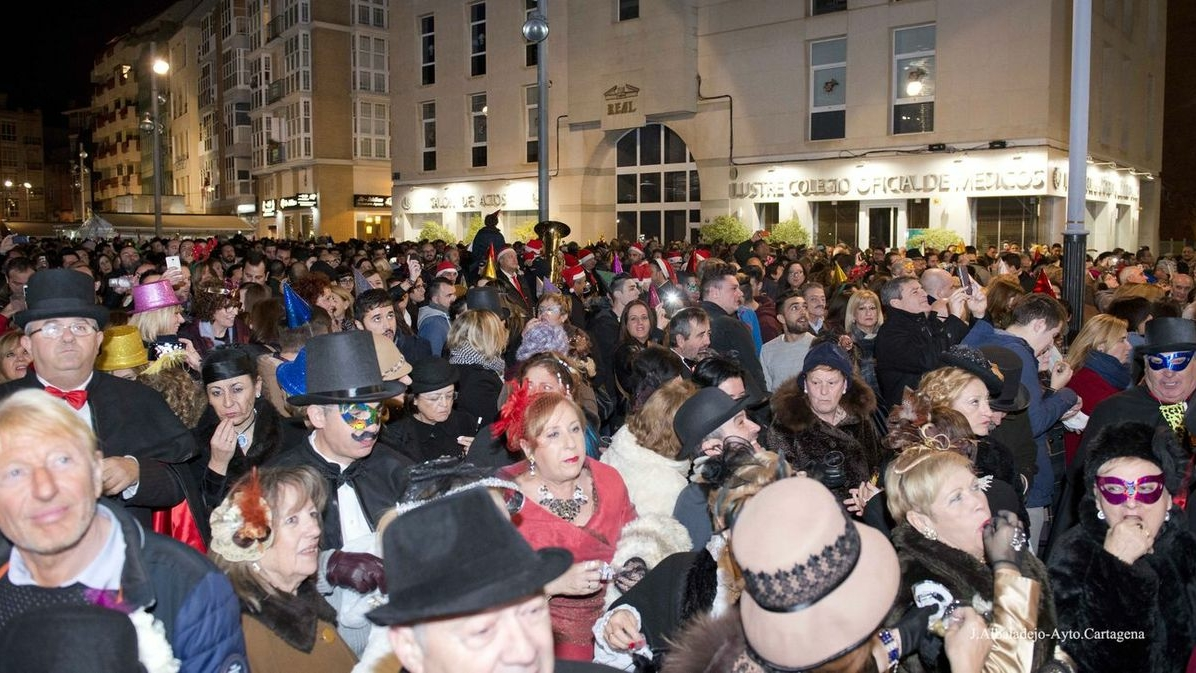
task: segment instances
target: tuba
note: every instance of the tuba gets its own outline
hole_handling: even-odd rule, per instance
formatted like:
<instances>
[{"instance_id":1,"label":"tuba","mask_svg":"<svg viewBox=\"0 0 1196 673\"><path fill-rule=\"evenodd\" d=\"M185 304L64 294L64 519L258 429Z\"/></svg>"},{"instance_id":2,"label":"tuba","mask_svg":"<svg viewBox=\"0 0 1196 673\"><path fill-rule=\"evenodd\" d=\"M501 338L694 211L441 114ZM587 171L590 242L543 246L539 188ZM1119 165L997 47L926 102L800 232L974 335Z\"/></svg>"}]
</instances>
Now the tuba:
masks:
<instances>
[{"instance_id":1,"label":"tuba","mask_svg":"<svg viewBox=\"0 0 1196 673\"><path fill-rule=\"evenodd\" d=\"M549 275L551 282L559 286L561 282L564 263L564 258L559 249L562 240L572 232L567 224L557 221L547 220L538 223L533 230L544 243L544 255L549 265Z\"/></svg>"}]
</instances>

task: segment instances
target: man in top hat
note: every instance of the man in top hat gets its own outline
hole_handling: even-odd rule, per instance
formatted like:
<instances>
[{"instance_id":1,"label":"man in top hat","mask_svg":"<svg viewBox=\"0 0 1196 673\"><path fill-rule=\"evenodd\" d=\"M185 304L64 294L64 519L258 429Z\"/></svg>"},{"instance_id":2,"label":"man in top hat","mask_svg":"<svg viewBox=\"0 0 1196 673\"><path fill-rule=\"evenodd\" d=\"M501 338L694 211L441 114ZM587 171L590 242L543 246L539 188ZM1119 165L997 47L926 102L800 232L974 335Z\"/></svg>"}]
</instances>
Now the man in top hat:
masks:
<instances>
[{"instance_id":1,"label":"man in top hat","mask_svg":"<svg viewBox=\"0 0 1196 673\"><path fill-rule=\"evenodd\" d=\"M1109 397L1096 406L1088 421L1081 444L1070 465L1061 504L1053 525L1052 541L1057 540L1060 534L1078 522L1077 509L1083 494L1082 470L1089 452L1089 446L1106 426L1132 421L1170 427L1177 435L1181 447L1189 448L1191 436L1196 425L1196 406L1193 395L1196 390L1196 366L1192 366L1196 353L1196 322L1184 318L1155 318L1146 324L1145 345L1134 349L1135 366L1143 371L1142 383ZM1184 470L1185 478L1174 498L1184 508L1195 486L1190 460ZM1196 516L1188 515L1189 529L1196 531Z\"/></svg>"},{"instance_id":2,"label":"man in top hat","mask_svg":"<svg viewBox=\"0 0 1196 673\"><path fill-rule=\"evenodd\" d=\"M23 621L59 608L77 616L98 605L110 612L143 610L160 625L181 673L227 673L246 670L247 663L238 602L229 581L208 559L180 543L147 530L124 509L100 497L104 490L104 471L96 437L89 424L67 403L39 390L28 389L10 394L0 404L0 505L0 632L10 637ZM90 653L96 659L57 670L100 671L113 660L102 648ZM1 647L4 670L39 671L39 667L24 667L9 647ZM64 634L56 648L84 647L90 639L76 640L76 634ZM22 640L17 642L27 657L50 643ZM59 617L58 628L87 628L76 619Z\"/></svg>"},{"instance_id":3,"label":"man in top hat","mask_svg":"<svg viewBox=\"0 0 1196 673\"><path fill-rule=\"evenodd\" d=\"M515 250L509 247L504 247L497 255L499 270L496 284L507 296L509 300L520 308L524 315L530 317L537 302L536 284L534 278L530 278L521 270Z\"/></svg>"},{"instance_id":4,"label":"man in top hat","mask_svg":"<svg viewBox=\"0 0 1196 673\"><path fill-rule=\"evenodd\" d=\"M305 419L313 430L304 443L288 449L266 463L272 465L313 467L329 485L329 498L322 513L323 531L320 547L320 588L340 614L339 630L345 641L360 655L368 633L363 624L343 613L346 606L360 604L359 596L381 587L382 563L372 552L378 516L397 502L405 484L404 469L411 463L388 446L375 447L382 431L381 402L402 393L406 386L398 381L383 381L372 333L360 330L316 336L307 342L305 392L288 398L289 405L304 408Z\"/></svg>"},{"instance_id":5,"label":"man in top hat","mask_svg":"<svg viewBox=\"0 0 1196 673\"><path fill-rule=\"evenodd\" d=\"M94 365L103 336L101 331L108 321L108 309L96 304L91 277L73 270L53 269L36 273L30 280L26 294L27 308L14 316L15 324L26 332L20 343L30 353L33 364L23 378L0 385L0 400L26 388L43 389L68 401L76 413L97 435L102 456L102 493L124 503L142 525L150 528L153 508L170 508L183 499L182 487L173 467L195 456L197 449L192 435L157 392L147 386L94 370Z\"/></svg>"},{"instance_id":6,"label":"man in top hat","mask_svg":"<svg viewBox=\"0 0 1196 673\"><path fill-rule=\"evenodd\" d=\"M564 580L574 561L569 551L556 547L534 551L504 515L486 489L474 488L424 504L400 515L385 531L383 545L390 602L368 613L374 623L389 627L389 641L404 670L413 673L496 673L500 671L524 671L542 673L613 670L593 663L555 661L546 585Z\"/></svg>"}]
</instances>

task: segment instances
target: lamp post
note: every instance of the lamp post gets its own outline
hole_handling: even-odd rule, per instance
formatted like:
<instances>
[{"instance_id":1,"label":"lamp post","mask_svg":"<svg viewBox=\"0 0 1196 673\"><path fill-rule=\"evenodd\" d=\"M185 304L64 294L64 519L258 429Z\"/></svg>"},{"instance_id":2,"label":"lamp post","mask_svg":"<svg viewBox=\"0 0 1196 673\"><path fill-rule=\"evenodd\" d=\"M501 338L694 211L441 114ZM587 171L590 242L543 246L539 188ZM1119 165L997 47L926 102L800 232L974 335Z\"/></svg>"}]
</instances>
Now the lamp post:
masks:
<instances>
[{"instance_id":1,"label":"lamp post","mask_svg":"<svg viewBox=\"0 0 1196 673\"><path fill-rule=\"evenodd\" d=\"M26 220L32 220L32 215L30 205L31 189L32 191L33 185L27 181L21 184L25 191L25 205L24 216Z\"/></svg>"},{"instance_id":2,"label":"lamp post","mask_svg":"<svg viewBox=\"0 0 1196 673\"><path fill-rule=\"evenodd\" d=\"M3 183L4 189L4 194L3 211L0 215L0 221L5 222L9 219L10 211L10 191L14 184L11 179L5 179Z\"/></svg>"},{"instance_id":3,"label":"lamp post","mask_svg":"<svg viewBox=\"0 0 1196 673\"><path fill-rule=\"evenodd\" d=\"M78 157L79 161L78 168L80 195L80 220L81 224L86 222L87 218L86 195L87 182L86 181L86 170L84 162L89 156L80 142Z\"/></svg>"},{"instance_id":4,"label":"lamp post","mask_svg":"<svg viewBox=\"0 0 1196 673\"><path fill-rule=\"evenodd\" d=\"M1085 261L1087 233L1085 229L1087 152L1089 127L1089 102L1092 0L1075 0L1073 7L1070 102L1068 194L1066 209L1067 220L1064 231L1063 282L1063 294L1072 309L1069 330L1072 339L1079 332L1083 315Z\"/></svg>"},{"instance_id":5,"label":"lamp post","mask_svg":"<svg viewBox=\"0 0 1196 673\"><path fill-rule=\"evenodd\" d=\"M538 204L538 220L542 222L549 219L549 207L547 133L548 88L547 67L547 46L546 41L549 31L546 15L547 0L538 0L536 8L522 26L522 33L525 39L536 44L537 56L537 165L539 199Z\"/></svg>"},{"instance_id":6,"label":"lamp post","mask_svg":"<svg viewBox=\"0 0 1196 673\"><path fill-rule=\"evenodd\" d=\"M162 127L159 116L158 76L164 75L169 72L169 65L166 61L156 57L156 42L150 42L150 54L152 74L150 78L151 88L151 109L142 120L139 127L142 131L151 134L152 149L154 224L155 236L160 238L163 234L162 227L162 208L161 199L162 195L161 174L162 170L161 151L161 139Z\"/></svg>"}]
</instances>

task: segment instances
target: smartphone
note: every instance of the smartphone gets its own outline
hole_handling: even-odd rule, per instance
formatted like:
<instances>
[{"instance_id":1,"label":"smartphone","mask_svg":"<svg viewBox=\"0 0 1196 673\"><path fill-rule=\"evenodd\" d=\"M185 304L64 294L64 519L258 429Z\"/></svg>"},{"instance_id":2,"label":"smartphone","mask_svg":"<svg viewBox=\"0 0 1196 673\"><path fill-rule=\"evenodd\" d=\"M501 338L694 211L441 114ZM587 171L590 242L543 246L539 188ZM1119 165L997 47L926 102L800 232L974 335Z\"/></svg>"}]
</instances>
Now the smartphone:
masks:
<instances>
[{"instance_id":1,"label":"smartphone","mask_svg":"<svg viewBox=\"0 0 1196 673\"><path fill-rule=\"evenodd\" d=\"M959 264L957 267L957 273L961 282L961 286L970 297L973 292L973 282L967 269L967 264Z\"/></svg>"},{"instance_id":2,"label":"smartphone","mask_svg":"<svg viewBox=\"0 0 1196 673\"><path fill-rule=\"evenodd\" d=\"M169 269L181 269L181 264L180 257L176 255L172 256L166 256L166 267Z\"/></svg>"},{"instance_id":3,"label":"smartphone","mask_svg":"<svg viewBox=\"0 0 1196 673\"><path fill-rule=\"evenodd\" d=\"M29 243L30 239L29 235L22 235L18 234L13 236L12 241L16 245Z\"/></svg>"},{"instance_id":4,"label":"smartphone","mask_svg":"<svg viewBox=\"0 0 1196 673\"><path fill-rule=\"evenodd\" d=\"M132 286L132 281L127 277L118 277L109 279L108 284L110 287L117 288L130 289Z\"/></svg>"}]
</instances>

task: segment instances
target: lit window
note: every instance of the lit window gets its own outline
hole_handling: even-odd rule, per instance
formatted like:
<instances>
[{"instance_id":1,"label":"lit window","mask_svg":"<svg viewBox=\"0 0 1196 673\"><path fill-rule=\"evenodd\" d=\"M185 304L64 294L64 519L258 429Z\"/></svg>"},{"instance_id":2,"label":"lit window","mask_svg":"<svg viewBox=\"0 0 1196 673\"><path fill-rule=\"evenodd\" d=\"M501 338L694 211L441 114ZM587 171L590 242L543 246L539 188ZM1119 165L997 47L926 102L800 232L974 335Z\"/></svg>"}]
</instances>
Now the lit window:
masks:
<instances>
[{"instance_id":1,"label":"lit window","mask_svg":"<svg viewBox=\"0 0 1196 673\"><path fill-rule=\"evenodd\" d=\"M893 120L893 134L930 132L934 130L934 107L936 72L935 39L935 25L927 25L894 31Z\"/></svg>"},{"instance_id":2,"label":"lit window","mask_svg":"<svg viewBox=\"0 0 1196 673\"><path fill-rule=\"evenodd\" d=\"M810 140L834 139L845 137L846 69L846 37L812 43L810 49L811 72L810 77Z\"/></svg>"}]
</instances>

